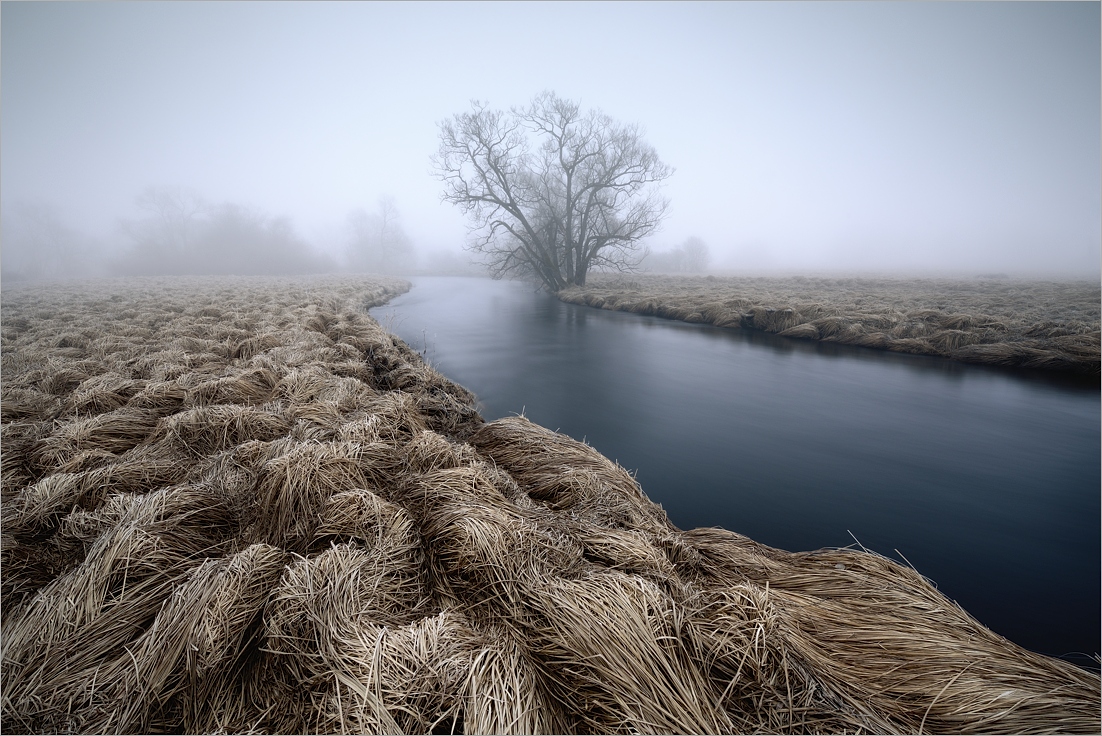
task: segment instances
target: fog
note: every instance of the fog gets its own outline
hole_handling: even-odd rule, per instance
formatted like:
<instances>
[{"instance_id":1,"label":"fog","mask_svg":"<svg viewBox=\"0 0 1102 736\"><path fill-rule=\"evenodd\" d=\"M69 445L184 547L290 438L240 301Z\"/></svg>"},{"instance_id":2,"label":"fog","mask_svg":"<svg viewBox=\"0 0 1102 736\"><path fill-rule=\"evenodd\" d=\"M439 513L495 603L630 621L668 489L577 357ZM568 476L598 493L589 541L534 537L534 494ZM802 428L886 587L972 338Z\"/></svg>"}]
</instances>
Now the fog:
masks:
<instances>
[{"instance_id":1,"label":"fog","mask_svg":"<svg viewBox=\"0 0 1102 736\"><path fill-rule=\"evenodd\" d=\"M669 254L691 242L707 244L710 268L750 273L852 271L1099 277L1102 212L1100 178L1100 5L1085 3L7 3L0 7L0 191L3 274L58 275L141 271L141 243L183 243L177 270L187 270L191 257L217 260L228 242L249 242L221 265L230 272L269 258L296 270L460 268L467 224L458 210L440 201L442 186L430 171L440 121L469 109L472 98L508 109L547 89L645 129L645 138L676 171L665 187L671 214L646 247ZM186 228L149 203L167 192L205 203ZM348 255L355 242L388 242L386 259L356 264Z\"/></svg>"}]
</instances>

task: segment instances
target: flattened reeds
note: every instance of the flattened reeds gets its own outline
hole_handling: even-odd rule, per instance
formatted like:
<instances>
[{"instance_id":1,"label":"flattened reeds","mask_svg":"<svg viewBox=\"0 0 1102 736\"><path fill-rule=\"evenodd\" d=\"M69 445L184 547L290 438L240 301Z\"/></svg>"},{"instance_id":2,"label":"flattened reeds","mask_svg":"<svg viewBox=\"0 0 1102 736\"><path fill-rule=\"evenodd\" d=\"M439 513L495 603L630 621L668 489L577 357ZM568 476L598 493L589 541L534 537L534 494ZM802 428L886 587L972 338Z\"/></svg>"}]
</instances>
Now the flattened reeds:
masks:
<instances>
[{"instance_id":1,"label":"flattened reeds","mask_svg":"<svg viewBox=\"0 0 1102 736\"><path fill-rule=\"evenodd\" d=\"M126 648L128 656L116 659L114 670L106 672L100 693L89 693L89 698L101 704L99 719L82 725L87 731L147 732L151 724L164 721L166 714L182 723L186 732L212 731L221 725L217 714L226 710L237 660L249 634L249 629L285 567L286 553L276 548L258 543L226 558L211 558L194 568L171 592L149 627ZM145 694L142 698L132 697L136 691Z\"/></svg>"},{"instance_id":2,"label":"flattened reeds","mask_svg":"<svg viewBox=\"0 0 1102 736\"><path fill-rule=\"evenodd\" d=\"M491 631L484 646L472 654L470 665L463 687L463 733L489 734L566 733L570 724L556 719L558 709L553 707L529 658L516 642L512 633L504 630Z\"/></svg>"},{"instance_id":3,"label":"flattened reeds","mask_svg":"<svg viewBox=\"0 0 1102 736\"><path fill-rule=\"evenodd\" d=\"M65 407L67 412L75 414L99 414L117 409L127 404L131 397L144 388L144 382L126 378L114 372L108 372L85 380L78 385L69 397Z\"/></svg>"},{"instance_id":4,"label":"flattened reeds","mask_svg":"<svg viewBox=\"0 0 1102 736\"><path fill-rule=\"evenodd\" d=\"M511 417L486 424L470 437L470 443L513 477L531 498L551 509L569 511L573 516L583 515L587 522L605 527L649 531L665 530L669 525L664 513L643 495L638 485L626 471L585 444L535 425L523 417Z\"/></svg>"},{"instance_id":5,"label":"flattened reeds","mask_svg":"<svg viewBox=\"0 0 1102 736\"><path fill-rule=\"evenodd\" d=\"M598 733L627 729L638 733L728 733L734 729L725 712L718 708L714 694L703 679L700 668L693 664L681 636L683 613L678 604L655 584L638 577L608 571L570 580L555 577L531 587L532 605L538 618L533 626L534 647L560 691L556 693L560 699L586 702L587 708L579 714L583 731Z\"/></svg>"},{"instance_id":6,"label":"flattened reeds","mask_svg":"<svg viewBox=\"0 0 1102 736\"><path fill-rule=\"evenodd\" d=\"M1099 675L1021 649L982 627L914 571L863 551L788 554L722 529L677 530L625 470L584 444L516 417L485 423L469 392L445 379L350 304L375 303L403 287L390 282L183 279L3 294L2 477L3 731L12 732L488 733L767 732L1080 732L1098 729ZM899 309L891 318L860 311L864 332L815 303L771 312L745 300L729 299L675 312L679 318L739 322L905 349L933 345L952 354L997 346L965 343L970 330L1001 331L993 323ZM1097 340L1055 323L1009 347L1018 363L1054 360L1051 353L1034 353L1031 340L1060 341L1062 355L1089 356ZM89 303L111 311L101 323Z\"/></svg>"},{"instance_id":7,"label":"flattened reeds","mask_svg":"<svg viewBox=\"0 0 1102 736\"><path fill-rule=\"evenodd\" d=\"M231 448L249 440L269 441L285 435L292 425L288 418L279 413L233 404L200 406L171 415L163 420L159 431L184 454L196 457L204 457L223 450Z\"/></svg>"},{"instance_id":8,"label":"flattened reeds","mask_svg":"<svg viewBox=\"0 0 1102 736\"><path fill-rule=\"evenodd\" d=\"M359 573L371 582L373 599L370 604L378 613L375 620L386 620L395 615L406 617L418 610L419 602L426 597L424 548L413 518L404 508L385 501L369 491L354 490L332 496L325 506L311 546L315 549L329 545L355 543L356 553L366 557L367 567Z\"/></svg>"},{"instance_id":9,"label":"flattened reeds","mask_svg":"<svg viewBox=\"0 0 1102 736\"><path fill-rule=\"evenodd\" d=\"M187 401L195 405L226 404L256 405L265 403L272 395L278 380L271 370L263 368L254 368L200 384L188 392Z\"/></svg>"},{"instance_id":10,"label":"flattened reeds","mask_svg":"<svg viewBox=\"0 0 1102 736\"><path fill-rule=\"evenodd\" d=\"M293 445L284 453L266 462L259 470L257 488L258 504L256 539L294 551L303 551L313 537L319 522L319 515L331 496L345 491L364 488L369 482L360 467L360 446L354 443L332 443L300 442Z\"/></svg>"},{"instance_id":11,"label":"flattened reeds","mask_svg":"<svg viewBox=\"0 0 1102 736\"><path fill-rule=\"evenodd\" d=\"M156 427L159 417L155 412L126 407L90 417L71 419L60 423L50 436L39 442L34 452L38 463L43 467L52 467L69 461L83 451L100 450L118 455L135 447L151 435Z\"/></svg>"}]
</instances>

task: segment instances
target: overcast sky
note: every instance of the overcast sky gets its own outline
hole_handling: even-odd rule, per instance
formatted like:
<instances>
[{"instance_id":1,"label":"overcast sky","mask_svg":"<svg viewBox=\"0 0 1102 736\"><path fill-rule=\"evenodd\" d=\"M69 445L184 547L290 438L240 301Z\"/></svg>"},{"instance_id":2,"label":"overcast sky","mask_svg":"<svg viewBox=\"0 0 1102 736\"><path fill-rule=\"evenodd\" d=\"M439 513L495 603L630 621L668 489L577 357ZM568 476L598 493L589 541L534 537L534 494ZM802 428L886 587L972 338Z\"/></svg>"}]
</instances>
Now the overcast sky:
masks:
<instances>
[{"instance_id":1,"label":"overcast sky","mask_svg":"<svg viewBox=\"0 0 1102 736\"><path fill-rule=\"evenodd\" d=\"M412 241L424 249L458 247L466 237L465 221L454 207L440 203L441 184L430 175L439 121L468 109L473 98L501 108L523 104L545 88L645 129L647 139L676 171L666 187L672 213L650 245L663 249L696 234L709 244L718 265L736 268L922 270L1099 276L1102 200L1100 164L1100 5L1096 2L458 3L4 2L0 8L0 197L6 207L21 201L53 202L75 226L115 239L117 218L137 216L134 199L148 185L190 186L212 201L239 201L291 219L302 236L332 246L349 211L392 194Z\"/></svg>"}]
</instances>

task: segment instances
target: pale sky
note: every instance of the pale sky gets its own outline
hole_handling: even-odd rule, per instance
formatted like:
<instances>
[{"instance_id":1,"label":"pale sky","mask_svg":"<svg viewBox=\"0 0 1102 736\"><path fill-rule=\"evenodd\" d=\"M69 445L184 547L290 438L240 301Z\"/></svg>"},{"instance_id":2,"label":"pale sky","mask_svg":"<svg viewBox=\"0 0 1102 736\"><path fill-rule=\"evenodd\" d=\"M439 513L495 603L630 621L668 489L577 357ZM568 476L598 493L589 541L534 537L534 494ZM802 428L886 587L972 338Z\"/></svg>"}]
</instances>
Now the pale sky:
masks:
<instances>
[{"instance_id":1,"label":"pale sky","mask_svg":"<svg viewBox=\"0 0 1102 736\"><path fill-rule=\"evenodd\" d=\"M57 206L72 226L118 240L117 219L138 216L133 200L147 185L190 186L210 200L242 202L291 219L301 236L330 248L350 210L392 195L411 239L423 249L456 248L466 239L465 221L455 208L440 202L441 184L430 175L439 121L468 109L473 98L501 108L524 104L545 88L642 127L663 160L677 170L666 186L672 213L650 244L661 250L698 235L711 247L716 266L747 269L1001 272L1099 278L1102 220L1100 3L1092 2L429 3L5 2L0 7L0 197L4 205L44 200Z\"/></svg>"}]
</instances>

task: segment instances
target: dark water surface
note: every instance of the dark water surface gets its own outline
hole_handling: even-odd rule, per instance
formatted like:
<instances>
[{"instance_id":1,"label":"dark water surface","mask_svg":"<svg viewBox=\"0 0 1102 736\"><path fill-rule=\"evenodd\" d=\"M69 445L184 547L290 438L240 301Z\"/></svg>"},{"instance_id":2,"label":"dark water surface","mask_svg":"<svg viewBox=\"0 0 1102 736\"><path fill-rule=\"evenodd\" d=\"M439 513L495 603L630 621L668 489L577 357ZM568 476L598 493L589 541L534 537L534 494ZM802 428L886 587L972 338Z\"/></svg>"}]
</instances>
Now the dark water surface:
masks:
<instances>
[{"instance_id":1,"label":"dark water surface","mask_svg":"<svg viewBox=\"0 0 1102 736\"><path fill-rule=\"evenodd\" d=\"M1013 373L937 359L797 340L568 305L523 284L471 278L415 278L413 290L371 313L450 378L477 393L487 420L523 412L533 422L583 440L632 471L650 498L661 504L678 527L721 526L788 551L848 546L857 538L868 549L898 558L894 549L984 624L1025 647L1055 656L1100 652L1100 385Z\"/></svg>"}]
</instances>

